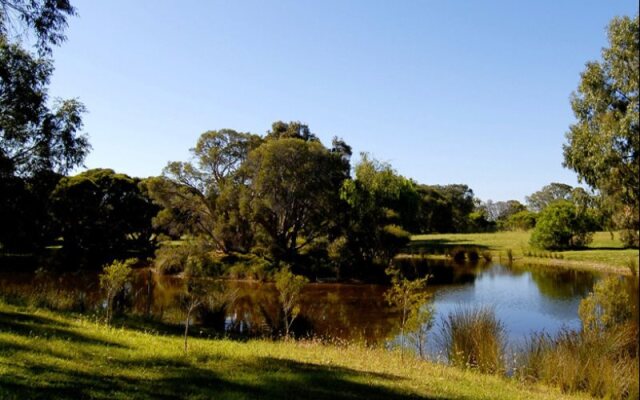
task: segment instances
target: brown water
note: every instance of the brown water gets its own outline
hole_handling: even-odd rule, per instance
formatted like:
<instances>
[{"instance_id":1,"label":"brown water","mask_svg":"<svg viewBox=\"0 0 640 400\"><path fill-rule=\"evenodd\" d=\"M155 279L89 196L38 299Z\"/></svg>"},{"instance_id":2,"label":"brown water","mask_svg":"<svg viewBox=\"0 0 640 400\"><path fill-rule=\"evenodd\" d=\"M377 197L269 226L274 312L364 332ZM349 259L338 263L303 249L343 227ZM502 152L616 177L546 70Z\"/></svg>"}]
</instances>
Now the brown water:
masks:
<instances>
[{"instance_id":1,"label":"brown water","mask_svg":"<svg viewBox=\"0 0 640 400\"><path fill-rule=\"evenodd\" d=\"M591 272L523 267L516 268L497 264L456 265L444 263L430 263L421 273L428 272L433 275L429 286L436 315L432 336L437 334L440 320L457 307L490 306L505 325L512 344L520 342L532 332L545 331L552 334L563 328L579 329L580 323L577 312L580 300L589 293L602 275ZM301 301L301 311L292 329L299 336L310 335L343 340L355 340L373 344L392 343L399 333L399 314L385 303L383 294L387 289L386 285L329 283L312 283L305 287ZM241 281L219 281L207 280L203 282L211 292L226 293L228 303L225 308L218 305L203 308L192 321L195 325L235 335L254 336L279 334L282 326L276 290L273 284ZM185 287L182 278L156 274L146 268L136 271L123 303L128 305L128 311L138 315L147 315L158 321L174 324L183 323L184 314L180 299ZM104 302L100 293L96 274L81 273L70 274L0 272L0 293L41 293L52 290L56 298L80 296L82 305L87 310L104 308ZM636 305L638 296L633 281L628 279L630 290Z\"/></svg>"}]
</instances>

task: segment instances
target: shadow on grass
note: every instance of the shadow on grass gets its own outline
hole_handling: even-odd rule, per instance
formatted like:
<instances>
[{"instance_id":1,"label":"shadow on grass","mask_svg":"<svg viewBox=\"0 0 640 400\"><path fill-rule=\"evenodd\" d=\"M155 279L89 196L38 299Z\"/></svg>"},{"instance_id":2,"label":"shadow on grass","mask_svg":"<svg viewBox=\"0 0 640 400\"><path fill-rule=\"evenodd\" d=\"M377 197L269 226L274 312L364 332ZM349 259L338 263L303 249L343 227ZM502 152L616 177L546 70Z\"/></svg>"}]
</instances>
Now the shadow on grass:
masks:
<instances>
[{"instance_id":1,"label":"shadow on grass","mask_svg":"<svg viewBox=\"0 0 640 400\"><path fill-rule=\"evenodd\" d=\"M256 399L334 399L338 400L357 399L430 399L411 392L402 392L382 385L402 379L393 375L367 373L346 368L323 366L273 358L261 358L244 362L228 359L213 361L234 370L225 373L200 367L185 360L174 360L162 358L152 358L128 362L117 362L121 369L113 369L102 375L97 375L75 369L69 369L54 365L27 365L20 374L10 373L0 376L0 399L174 399L181 398L208 399L213 398ZM144 366L147 373L147 379L130 377L129 371ZM374 379L379 383L369 383Z\"/></svg>"},{"instance_id":2,"label":"shadow on grass","mask_svg":"<svg viewBox=\"0 0 640 400\"><path fill-rule=\"evenodd\" d=\"M31 338L35 336L68 340L70 351L67 355L54 352L36 342L27 341L31 346L4 340L0 341L0 365L5 370L0 376L0 399L199 399L221 398L254 399L387 399L424 398L411 391L395 389L392 384L404 378L395 375L370 373L341 367L320 365L268 357L243 358L205 352L185 356L138 356L136 350L115 353L99 350L85 351L82 346L91 345L125 347L121 344L89 337L68 329L65 323L48 318L16 312L0 311L0 331L8 332L15 337Z\"/></svg>"},{"instance_id":3,"label":"shadow on grass","mask_svg":"<svg viewBox=\"0 0 640 400\"><path fill-rule=\"evenodd\" d=\"M28 314L0 311L0 332L6 331L18 334L24 336L31 336L35 335L66 340L80 344L110 346L121 348L126 348L123 345L115 342L95 338L67 329L68 324L45 317Z\"/></svg>"}]
</instances>

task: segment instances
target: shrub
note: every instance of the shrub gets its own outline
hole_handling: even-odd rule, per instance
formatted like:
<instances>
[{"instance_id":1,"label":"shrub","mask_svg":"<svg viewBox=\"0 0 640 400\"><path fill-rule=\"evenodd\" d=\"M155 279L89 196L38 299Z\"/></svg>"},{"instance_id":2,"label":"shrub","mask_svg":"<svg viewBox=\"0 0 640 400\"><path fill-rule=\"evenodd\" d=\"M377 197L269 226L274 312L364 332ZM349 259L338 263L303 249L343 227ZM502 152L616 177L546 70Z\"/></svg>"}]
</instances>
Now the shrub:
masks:
<instances>
[{"instance_id":1,"label":"shrub","mask_svg":"<svg viewBox=\"0 0 640 400\"><path fill-rule=\"evenodd\" d=\"M496 317L492 308L483 307L470 309L457 309L449 315L443 322L441 336L449 360L453 365L474 368L482 372L493 373L505 370L503 357L505 346L506 331L503 324Z\"/></svg>"},{"instance_id":2,"label":"shrub","mask_svg":"<svg viewBox=\"0 0 640 400\"><path fill-rule=\"evenodd\" d=\"M400 344L402 353L404 348L405 332L410 331L409 337L417 347L420 357L425 357L424 347L427 331L432 327L433 313L433 308L427 302L431 296L426 290L429 276L412 280L406 279L399 270L390 268L385 272L391 276L392 286L385 293L385 299L390 305L399 309L400 313L401 342Z\"/></svg>"},{"instance_id":3,"label":"shrub","mask_svg":"<svg viewBox=\"0 0 640 400\"><path fill-rule=\"evenodd\" d=\"M581 301L579 308L579 315L582 321L583 327L583 331L590 333L600 333L622 324L630 320L633 310L633 306L630 300L623 281L616 277L610 277L597 283L591 293Z\"/></svg>"},{"instance_id":4,"label":"shrub","mask_svg":"<svg viewBox=\"0 0 640 400\"><path fill-rule=\"evenodd\" d=\"M578 247L582 247L588 244L592 238L591 225L589 217L585 214L581 214L577 213L575 205L568 201L555 201L545 208L539 215L535 229L531 237L531 245L543 249L564 249Z\"/></svg>"},{"instance_id":5,"label":"shrub","mask_svg":"<svg viewBox=\"0 0 640 400\"><path fill-rule=\"evenodd\" d=\"M116 295L123 290L131 275L131 266L138 261L135 259L129 259L125 261L119 261L117 260L103 268L103 272L100 274L99 279L101 289L105 291L107 302L107 308L106 321L109 325L111 321L113 312L113 305Z\"/></svg>"},{"instance_id":6,"label":"shrub","mask_svg":"<svg viewBox=\"0 0 640 400\"><path fill-rule=\"evenodd\" d=\"M295 275L287 268L283 268L275 274L275 285L279 293L279 299L283 315L283 319L285 331L285 335L288 339L292 324L299 314L300 310L299 304L301 292L305 285L309 282L307 278L299 275Z\"/></svg>"}]
</instances>

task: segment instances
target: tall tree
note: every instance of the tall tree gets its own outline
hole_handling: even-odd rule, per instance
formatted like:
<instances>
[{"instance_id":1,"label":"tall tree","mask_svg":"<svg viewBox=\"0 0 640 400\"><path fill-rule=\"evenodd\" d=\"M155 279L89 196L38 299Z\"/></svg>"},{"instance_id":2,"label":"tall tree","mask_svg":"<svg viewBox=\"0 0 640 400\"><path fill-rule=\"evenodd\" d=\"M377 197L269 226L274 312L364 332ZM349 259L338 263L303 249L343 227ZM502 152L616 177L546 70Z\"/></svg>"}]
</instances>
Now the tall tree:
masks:
<instances>
[{"instance_id":1,"label":"tall tree","mask_svg":"<svg viewBox=\"0 0 640 400\"><path fill-rule=\"evenodd\" d=\"M26 51L0 37L0 176L28 176L40 171L53 171L65 174L83 161L89 150L87 136L80 133L82 127L82 115L86 108L76 99L55 101L53 109L49 108L48 86L53 67L49 60L34 57Z\"/></svg>"},{"instance_id":2,"label":"tall tree","mask_svg":"<svg viewBox=\"0 0 640 400\"><path fill-rule=\"evenodd\" d=\"M202 134L192 151L194 162L171 162L165 169L163 177L151 178L145 182L146 189L153 200L163 208L155 219L155 225L165 229L175 236L186 234L197 236L209 243L217 250L247 252L252 245L252 230L246 217L240 211L240 200L246 188L245 179L239 172L240 166L245 162L250 151L258 146L263 141L259 136L227 129L216 131L209 131Z\"/></svg>"},{"instance_id":3,"label":"tall tree","mask_svg":"<svg viewBox=\"0 0 640 400\"><path fill-rule=\"evenodd\" d=\"M246 200L253 221L261 227L260 242L275 261L295 262L299 250L326 234L339 199L339 188L342 183L338 176L344 174L342 154L331 152L318 141L306 141L302 139L286 137L267 141L249 154L244 170L247 175L249 184Z\"/></svg>"},{"instance_id":4,"label":"tall tree","mask_svg":"<svg viewBox=\"0 0 640 400\"><path fill-rule=\"evenodd\" d=\"M568 143L564 145L564 165L576 171L580 180L599 190L608 202L614 206L619 227L625 230L626 245L638 246L638 231L640 227L639 205L640 199L640 109L639 101L640 45L640 28L637 14L635 18L623 17L613 19L608 28L609 47L602 49L602 61L588 62L581 78L577 91L573 93L571 101L572 108L577 121L571 126L567 136Z\"/></svg>"},{"instance_id":5,"label":"tall tree","mask_svg":"<svg viewBox=\"0 0 640 400\"><path fill-rule=\"evenodd\" d=\"M67 0L0 0L0 247L22 250L34 250L50 239L52 223L49 213L49 195L62 175L82 163L90 148L86 135L82 134L82 115L85 111L85 106L76 99L50 101L48 87L53 68L52 61L43 57L51 52L51 48L65 40L64 32L67 17L76 14L73 8ZM39 53L38 57L20 46L23 37L33 35L37 39L34 45Z\"/></svg>"}]
</instances>

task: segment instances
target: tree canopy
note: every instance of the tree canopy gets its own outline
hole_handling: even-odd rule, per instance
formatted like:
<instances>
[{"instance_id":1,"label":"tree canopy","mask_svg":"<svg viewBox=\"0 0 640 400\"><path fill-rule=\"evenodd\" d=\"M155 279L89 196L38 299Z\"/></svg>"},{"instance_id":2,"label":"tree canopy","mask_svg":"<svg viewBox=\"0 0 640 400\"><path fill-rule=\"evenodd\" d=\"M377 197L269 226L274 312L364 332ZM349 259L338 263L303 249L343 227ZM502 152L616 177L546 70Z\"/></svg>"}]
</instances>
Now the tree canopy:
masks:
<instances>
[{"instance_id":1,"label":"tree canopy","mask_svg":"<svg viewBox=\"0 0 640 400\"><path fill-rule=\"evenodd\" d=\"M60 227L66 253L88 257L92 261L103 261L127 254L132 251L145 254L153 248L153 236L151 220L158 210L139 189L140 180L123 174L118 174L110 169L92 169L75 176L62 178L52 194L52 206L53 214Z\"/></svg>"},{"instance_id":2,"label":"tree canopy","mask_svg":"<svg viewBox=\"0 0 640 400\"><path fill-rule=\"evenodd\" d=\"M637 14L635 18L623 17L613 19L608 28L609 47L604 48L602 52L602 60L588 62L580 80L579 88L572 94L571 105L577 121L570 127L564 147L564 164L577 172L580 179L600 192L615 211L619 227L626 231L627 244L638 246L640 187L640 107L639 103L640 35L639 20Z\"/></svg>"},{"instance_id":3,"label":"tree canopy","mask_svg":"<svg viewBox=\"0 0 640 400\"><path fill-rule=\"evenodd\" d=\"M51 53L51 46L59 45L67 39L64 32L67 26L67 18L76 15L76 10L68 0L0 0L0 35L7 38L11 36L18 38L28 35L29 31L33 32L37 40L35 46L41 54Z\"/></svg>"}]
</instances>

